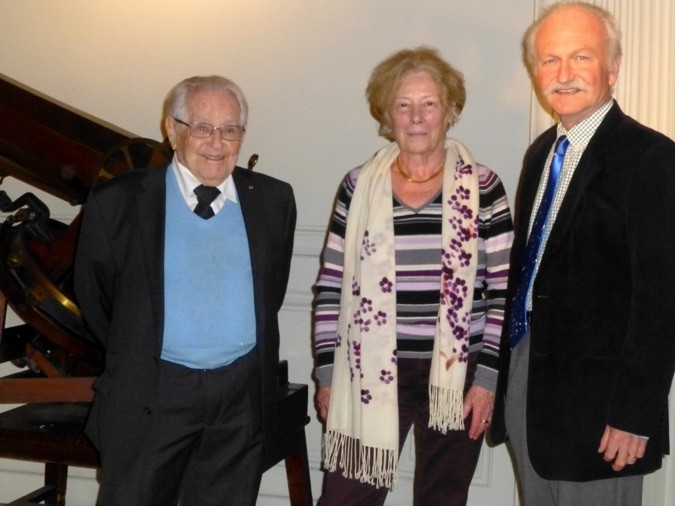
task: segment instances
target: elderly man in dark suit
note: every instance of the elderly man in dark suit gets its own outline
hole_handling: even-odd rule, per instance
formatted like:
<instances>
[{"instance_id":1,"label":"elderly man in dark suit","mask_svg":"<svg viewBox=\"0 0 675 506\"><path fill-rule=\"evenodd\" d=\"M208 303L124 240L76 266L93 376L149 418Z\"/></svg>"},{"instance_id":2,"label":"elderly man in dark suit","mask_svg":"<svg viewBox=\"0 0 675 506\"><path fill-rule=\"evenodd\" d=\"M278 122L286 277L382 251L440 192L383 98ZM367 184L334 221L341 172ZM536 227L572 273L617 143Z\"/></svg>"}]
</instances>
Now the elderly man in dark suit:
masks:
<instances>
[{"instance_id":1,"label":"elderly man in dark suit","mask_svg":"<svg viewBox=\"0 0 675 506\"><path fill-rule=\"evenodd\" d=\"M530 506L641 505L642 476L660 467L663 454L668 451L668 395L675 365L675 334L671 320L675 307L675 144L668 138L640 124L624 114L611 96L618 74L621 55L620 35L613 17L604 10L581 1L553 4L530 28L524 38L525 53L540 94L557 114L560 122L537 138L526 154L517 200L515 238L511 258L509 324L501 352L502 366L491 433L494 443L510 439L525 505Z\"/></svg>"},{"instance_id":2,"label":"elderly man in dark suit","mask_svg":"<svg viewBox=\"0 0 675 506\"><path fill-rule=\"evenodd\" d=\"M241 91L233 81L217 76L187 78L173 88L166 99L164 124L176 156L166 168L129 172L95 188L87 201L76 259L75 288L86 321L106 350L105 370L95 385L96 393L86 432L101 453L103 484L100 503L104 505L142 506L153 505L212 506L255 504L262 472L263 453L273 429L279 341L278 314L285 294L291 261L296 210L292 188L284 182L235 166L247 124L248 107Z\"/></svg>"}]
</instances>

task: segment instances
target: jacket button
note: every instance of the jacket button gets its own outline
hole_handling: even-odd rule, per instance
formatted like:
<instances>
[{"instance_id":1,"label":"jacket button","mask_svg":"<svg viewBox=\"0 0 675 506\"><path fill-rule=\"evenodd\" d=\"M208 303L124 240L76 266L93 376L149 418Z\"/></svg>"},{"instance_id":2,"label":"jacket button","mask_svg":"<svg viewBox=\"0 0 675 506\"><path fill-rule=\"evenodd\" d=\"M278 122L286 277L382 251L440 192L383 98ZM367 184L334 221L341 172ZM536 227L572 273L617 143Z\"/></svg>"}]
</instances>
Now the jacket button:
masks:
<instances>
[{"instance_id":1,"label":"jacket button","mask_svg":"<svg viewBox=\"0 0 675 506\"><path fill-rule=\"evenodd\" d=\"M153 412L152 411L151 408L146 406L143 409L144 414L149 415Z\"/></svg>"}]
</instances>

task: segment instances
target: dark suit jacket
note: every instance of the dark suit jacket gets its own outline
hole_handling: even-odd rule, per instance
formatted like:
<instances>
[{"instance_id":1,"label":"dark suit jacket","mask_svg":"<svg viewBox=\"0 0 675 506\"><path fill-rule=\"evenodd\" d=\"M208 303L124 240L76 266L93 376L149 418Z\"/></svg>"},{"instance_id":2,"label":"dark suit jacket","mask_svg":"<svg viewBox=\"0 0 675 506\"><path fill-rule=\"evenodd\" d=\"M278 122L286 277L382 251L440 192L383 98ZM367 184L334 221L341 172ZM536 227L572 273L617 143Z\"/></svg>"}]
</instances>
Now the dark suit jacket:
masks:
<instances>
[{"instance_id":1,"label":"dark suit jacket","mask_svg":"<svg viewBox=\"0 0 675 506\"><path fill-rule=\"evenodd\" d=\"M675 365L675 294L675 145L671 140L625 116L615 103L597 130L579 162L553 227L534 282L527 406L527 431L530 457L535 470L546 479L584 481L650 472L661 466L662 455L668 451L667 399ZM521 268L530 218L540 177L556 134L555 127L542 134L527 151L519 187L509 283L510 301ZM650 438L645 457L616 474L596 451L606 425ZM510 353L507 328L502 340L500 375L491 435L494 444L506 440L503 411Z\"/></svg>"},{"instance_id":2,"label":"dark suit jacket","mask_svg":"<svg viewBox=\"0 0 675 506\"><path fill-rule=\"evenodd\" d=\"M145 434L155 398L159 359L162 347L164 314L163 297L163 264L166 168L128 172L95 188L87 201L76 258L75 285L78 302L93 333L106 349L105 368L95 384L96 393L86 430L87 434L100 451L106 478L112 481L132 464ZM249 243L253 278L263 423L266 444L270 442L275 423L279 334L277 314L283 302L290 270L296 215L294 196L290 185L265 175L237 168L233 176L241 205ZM187 283L184 291L188 297L191 287ZM199 252L195 251L195 261L199 260Z\"/></svg>"}]
</instances>

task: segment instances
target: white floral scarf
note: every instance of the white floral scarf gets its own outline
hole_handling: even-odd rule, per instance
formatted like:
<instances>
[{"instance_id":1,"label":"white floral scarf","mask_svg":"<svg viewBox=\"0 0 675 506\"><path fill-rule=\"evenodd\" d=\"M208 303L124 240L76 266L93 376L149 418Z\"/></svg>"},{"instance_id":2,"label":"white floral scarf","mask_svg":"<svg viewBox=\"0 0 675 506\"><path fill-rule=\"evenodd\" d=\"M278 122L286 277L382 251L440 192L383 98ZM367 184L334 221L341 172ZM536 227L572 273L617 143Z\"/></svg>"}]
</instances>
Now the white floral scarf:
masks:
<instances>
[{"instance_id":1,"label":"white floral scarf","mask_svg":"<svg viewBox=\"0 0 675 506\"><path fill-rule=\"evenodd\" d=\"M331 471L339 470L347 477L377 486L392 488L396 482L399 445L398 425L396 319L395 256L391 178L390 167L400 152L398 146L393 143L379 150L361 169L350 206L345 235L342 290L324 454L324 466ZM477 166L472 154L458 141L447 139L446 144L446 160L443 178L442 234L440 302L429 382L430 410L429 426L443 433L449 430L463 430L463 394L468 354L473 290L476 271L479 193Z\"/></svg>"}]
</instances>

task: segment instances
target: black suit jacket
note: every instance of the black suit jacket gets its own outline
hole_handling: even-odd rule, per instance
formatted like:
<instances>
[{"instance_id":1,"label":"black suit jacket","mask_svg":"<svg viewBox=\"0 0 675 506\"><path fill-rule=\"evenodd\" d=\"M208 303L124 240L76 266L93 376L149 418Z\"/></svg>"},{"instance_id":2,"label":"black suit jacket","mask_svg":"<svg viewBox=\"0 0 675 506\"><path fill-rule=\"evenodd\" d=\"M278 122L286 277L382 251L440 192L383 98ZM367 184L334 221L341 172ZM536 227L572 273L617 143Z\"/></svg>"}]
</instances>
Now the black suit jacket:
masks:
<instances>
[{"instance_id":1,"label":"black suit jacket","mask_svg":"<svg viewBox=\"0 0 675 506\"><path fill-rule=\"evenodd\" d=\"M675 295L675 143L626 116L615 103L590 141L576 169L553 226L534 281L527 405L527 431L530 457L535 470L546 479L584 481L644 473L660 468L663 454L668 452L667 402L675 365ZM518 193L514 242L512 250L509 289L511 300L521 266L537 187L550 149L556 138L555 126L536 139L526 154ZM650 438L645 457L616 474L596 451L606 425ZM506 437L503 412L510 354L506 327L500 355L501 365L491 437L493 443L503 442Z\"/></svg>"},{"instance_id":2,"label":"black suit jacket","mask_svg":"<svg viewBox=\"0 0 675 506\"><path fill-rule=\"evenodd\" d=\"M95 384L96 392L86 430L87 434L100 451L106 478L112 481L132 465L146 432L155 397L163 333L164 311L163 299L164 231L167 168L128 172L94 189L86 204L75 264L75 290L86 322L106 350L104 371ZM290 185L265 175L235 167L233 176L242 210L248 238L253 276L261 397L265 443L270 443L275 424L279 332L277 315L285 295L291 262L296 214L294 195ZM184 290L187 297L192 288L187 283Z\"/></svg>"}]
</instances>

